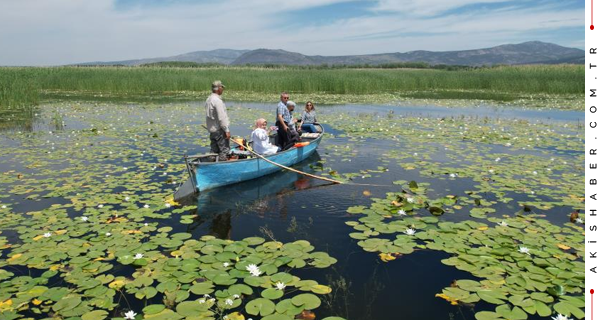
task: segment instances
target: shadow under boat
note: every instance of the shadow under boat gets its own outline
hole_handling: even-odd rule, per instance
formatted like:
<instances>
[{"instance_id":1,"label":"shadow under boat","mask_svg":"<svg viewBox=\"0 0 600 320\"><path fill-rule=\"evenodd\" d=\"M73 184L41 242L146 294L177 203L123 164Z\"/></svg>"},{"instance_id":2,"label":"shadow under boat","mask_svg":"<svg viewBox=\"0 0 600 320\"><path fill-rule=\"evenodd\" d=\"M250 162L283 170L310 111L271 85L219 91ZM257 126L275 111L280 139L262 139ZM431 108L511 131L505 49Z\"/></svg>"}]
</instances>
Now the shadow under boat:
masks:
<instances>
[{"instance_id":1,"label":"shadow under boat","mask_svg":"<svg viewBox=\"0 0 600 320\"><path fill-rule=\"evenodd\" d=\"M197 204L197 208L186 214L195 216L192 224L188 225L187 232L194 233L201 229L209 228L206 233L222 239L229 239L231 230L231 217L241 213L252 212L264 213L268 209L269 201L282 195L323 186L328 184L291 171L284 170L255 179L204 191L178 200L179 204L186 205ZM319 166L320 155L316 152L305 160L293 166L294 169L309 173L315 173L314 167Z\"/></svg>"}]
</instances>

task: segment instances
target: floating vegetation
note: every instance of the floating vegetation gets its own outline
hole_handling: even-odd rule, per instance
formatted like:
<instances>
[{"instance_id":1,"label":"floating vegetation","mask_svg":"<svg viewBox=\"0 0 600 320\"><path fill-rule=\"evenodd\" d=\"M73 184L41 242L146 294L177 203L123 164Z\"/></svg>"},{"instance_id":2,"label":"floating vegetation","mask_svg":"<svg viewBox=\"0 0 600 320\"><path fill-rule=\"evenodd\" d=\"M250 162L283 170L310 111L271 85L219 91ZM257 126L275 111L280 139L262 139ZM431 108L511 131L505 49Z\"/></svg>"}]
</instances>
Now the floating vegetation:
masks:
<instances>
[{"instance_id":1,"label":"floating vegetation","mask_svg":"<svg viewBox=\"0 0 600 320\"><path fill-rule=\"evenodd\" d=\"M0 178L0 224L7 235L0 237L0 281L0 318L9 319L39 317L95 319L122 317L129 319L239 319L255 317L278 320L289 319L320 307L320 296L332 291L328 286L293 275L296 269L326 268L335 263L335 259L303 240L287 243L255 237L248 237L237 241L205 235L194 239L190 233L176 232L163 221L180 215L183 224L193 223L195 216L184 214L196 209L196 205L179 205L170 196L175 185L183 179L183 167L178 160L182 154L172 150L174 145L185 145L190 138L199 145L207 145L206 141L195 140L206 134L190 127L202 118L189 119L190 106L175 107L165 114L162 109L116 108L111 105L55 105L49 108L42 107L47 129L11 133L1 138L7 143L0 156L13 158Z\"/></svg>"},{"instance_id":2,"label":"floating vegetation","mask_svg":"<svg viewBox=\"0 0 600 320\"><path fill-rule=\"evenodd\" d=\"M583 162L583 128L575 122L550 122L470 115L445 116L399 115L386 109L381 112L346 112L337 108L319 108L319 119L328 126L318 159L305 167L336 179L363 184L336 198L327 198L324 204L296 203L278 193L273 199L303 212L340 212L339 226L328 233L342 232L343 251L330 251L329 238L311 238L322 221L322 214L304 220L280 210L282 224L259 228L232 240L229 232L193 232L206 213L196 205L175 203L170 195L186 175L182 155L207 151L208 135L199 125L205 121L201 103L154 104L83 102L73 101L39 106L27 127L9 126L0 137L3 172L0 176L0 318L156 319L323 319L324 308L340 305L332 299L347 299L341 304L347 312L356 302L336 289L350 287L351 279L328 284L326 271L354 249L386 266L402 264L406 255L428 252L445 253L436 262L465 272L473 278L444 282L432 293L452 305L473 309L475 319L521 319L559 314L579 318L583 315L583 219L570 214L583 206L583 170L577 164ZM233 135L248 135L256 118L274 119L274 108L249 108L242 104L228 103ZM259 211L259 220L270 207L261 201L256 210L244 205L220 221L231 228L231 221L248 211ZM312 196L326 198L329 193L325 186ZM324 271L322 279L306 269ZM284 231L289 240L278 242Z\"/></svg>"},{"instance_id":3,"label":"floating vegetation","mask_svg":"<svg viewBox=\"0 0 600 320\"><path fill-rule=\"evenodd\" d=\"M368 208L363 206L347 208L349 213L365 215L356 221L345 222L355 230L349 237L359 240L357 244L369 252L379 252L380 259L387 263L400 256L410 254L417 250L437 250L452 254L452 258L444 259L443 263L471 273L482 281L460 280L443 289L437 296L454 304L473 304L482 300L499 306L493 311L481 311L475 315L477 319L527 319L528 315L550 316L553 311L580 319L584 317L584 296L583 227L569 221L563 228L550 223L538 215L520 212L515 215L504 215L500 218L490 218L479 221L448 222L439 219L447 207L464 205L464 199L451 196L440 199L428 199L424 188L413 181L408 185L398 182L404 186L402 193L388 193L387 199L374 199L374 203Z\"/></svg>"}]
</instances>

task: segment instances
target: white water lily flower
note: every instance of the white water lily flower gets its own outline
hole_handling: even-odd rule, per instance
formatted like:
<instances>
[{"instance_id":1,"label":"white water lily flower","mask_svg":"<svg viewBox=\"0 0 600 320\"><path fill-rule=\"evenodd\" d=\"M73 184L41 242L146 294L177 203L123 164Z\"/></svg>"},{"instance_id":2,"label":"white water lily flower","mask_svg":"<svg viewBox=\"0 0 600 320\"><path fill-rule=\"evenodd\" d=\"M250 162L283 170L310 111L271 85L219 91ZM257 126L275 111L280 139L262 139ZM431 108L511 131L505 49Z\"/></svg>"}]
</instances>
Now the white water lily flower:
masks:
<instances>
[{"instance_id":1,"label":"white water lily flower","mask_svg":"<svg viewBox=\"0 0 600 320\"><path fill-rule=\"evenodd\" d=\"M237 294L234 294L233 297L235 299L237 299L241 297Z\"/></svg>"},{"instance_id":2,"label":"white water lily flower","mask_svg":"<svg viewBox=\"0 0 600 320\"><path fill-rule=\"evenodd\" d=\"M144 255L140 253L137 253L134 257L134 259L139 259L143 258Z\"/></svg>"},{"instance_id":3,"label":"white water lily flower","mask_svg":"<svg viewBox=\"0 0 600 320\"><path fill-rule=\"evenodd\" d=\"M85 216L83 216L82 215L81 220L85 222L89 220L89 218Z\"/></svg>"},{"instance_id":4,"label":"white water lily flower","mask_svg":"<svg viewBox=\"0 0 600 320\"><path fill-rule=\"evenodd\" d=\"M107 236L111 236L112 234L110 232L106 232L105 235Z\"/></svg>"},{"instance_id":5,"label":"white water lily flower","mask_svg":"<svg viewBox=\"0 0 600 320\"><path fill-rule=\"evenodd\" d=\"M519 251L520 253L524 253L528 255L530 255L529 250L530 252L530 249L526 247L519 247Z\"/></svg>"},{"instance_id":6,"label":"white water lily flower","mask_svg":"<svg viewBox=\"0 0 600 320\"><path fill-rule=\"evenodd\" d=\"M103 208L103 204L99 204L98 207L99 208Z\"/></svg>"},{"instance_id":7,"label":"white water lily flower","mask_svg":"<svg viewBox=\"0 0 600 320\"><path fill-rule=\"evenodd\" d=\"M131 310L126 313L125 314L125 319L132 320L136 318L134 317L138 314Z\"/></svg>"},{"instance_id":8,"label":"white water lily flower","mask_svg":"<svg viewBox=\"0 0 600 320\"><path fill-rule=\"evenodd\" d=\"M499 225L504 227L508 226L508 222L507 224L503 219L500 223L496 223Z\"/></svg>"},{"instance_id":9,"label":"white water lily flower","mask_svg":"<svg viewBox=\"0 0 600 320\"><path fill-rule=\"evenodd\" d=\"M456 176L457 175L453 173L451 174L450 175L451 178L455 178Z\"/></svg>"},{"instance_id":10,"label":"white water lily flower","mask_svg":"<svg viewBox=\"0 0 600 320\"><path fill-rule=\"evenodd\" d=\"M401 216L405 216L407 215L405 211L401 209L399 210L398 211L398 215Z\"/></svg>"},{"instance_id":11,"label":"white water lily flower","mask_svg":"<svg viewBox=\"0 0 600 320\"><path fill-rule=\"evenodd\" d=\"M145 203L144 208L149 208L150 207L147 203L146 205Z\"/></svg>"},{"instance_id":12,"label":"white water lily flower","mask_svg":"<svg viewBox=\"0 0 600 320\"><path fill-rule=\"evenodd\" d=\"M532 174L537 175L537 171L533 171Z\"/></svg>"},{"instance_id":13,"label":"white water lily flower","mask_svg":"<svg viewBox=\"0 0 600 320\"><path fill-rule=\"evenodd\" d=\"M584 223L584 222L581 218L577 218L575 221L578 223Z\"/></svg>"},{"instance_id":14,"label":"white water lily flower","mask_svg":"<svg viewBox=\"0 0 600 320\"><path fill-rule=\"evenodd\" d=\"M233 305L233 300L229 299L226 299L225 304L231 306Z\"/></svg>"},{"instance_id":15,"label":"white water lily flower","mask_svg":"<svg viewBox=\"0 0 600 320\"><path fill-rule=\"evenodd\" d=\"M502 159L499 157L495 159L495 162L498 162Z\"/></svg>"},{"instance_id":16,"label":"white water lily flower","mask_svg":"<svg viewBox=\"0 0 600 320\"><path fill-rule=\"evenodd\" d=\"M208 294L204 294L204 296L203 297L207 299L212 297Z\"/></svg>"},{"instance_id":17,"label":"white water lily flower","mask_svg":"<svg viewBox=\"0 0 600 320\"><path fill-rule=\"evenodd\" d=\"M572 318L568 318L568 317L561 314L558 314L556 317L552 317L553 320L572 320Z\"/></svg>"},{"instance_id":18,"label":"white water lily flower","mask_svg":"<svg viewBox=\"0 0 600 320\"><path fill-rule=\"evenodd\" d=\"M250 273L253 276L258 276L262 273L256 264L249 264L246 268Z\"/></svg>"},{"instance_id":19,"label":"white water lily flower","mask_svg":"<svg viewBox=\"0 0 600 320\"><path fill-rule=\"evenodd\" d=\"M277 282L276 285L277 289L279 290L283 290L286 286L285 284L281 282Z\"/></svg>"},{"instance_id":20,"label":"white water lily flower","mask_svg":"<svg viewBox=\"0 0 600 320\"><path fill-rule=\"evenodd\" d=\"M144 223L145 228L146 227L150 225L148 223Z\"/></svg>"},{"instance_id":21,"label":"white water lily flower","mask_svg":"<svg viewBox=\"0 0 600 320\"><path fill-rule=\"evenodd\" d=\"M214 298L209 299L210 302L215 302L216 299Z\"/></svg>"},{"instance_id":22,"label":"white water lily flower","mask_svg":"<svg viewBox=\"0 0 600 320\"><path fill-rule=\"evenodd\" d=\"M494 171L495 170L491 169L487 171L489 171L489 173L494 173Z\"/></svg>"},{"instance_id":23,"label":"white water lily flower","mask_svg":"<svg viewBox=\"0 0 600 320\"><path fill-rule=\"evenodd\" d=\"M129 201L130 199L129 195L128 197L127 195L125 198L125 201Z\"/></svg>"},{"instance_id":24,"label":"white water lily flower","mask_svg":"<svg viewBox=\"0 0 600 320\"><path fill-rule=\"evenodd\" d=\"M409 229L406 229L404 233L408 235L414 235L416 232L416 230L411 228L407 228Z\"/></svg>"},{"instance_id":25,"label":"white water lily flower","mask_svg":"<svg viewBox=\"0 0 600 320\"><path fill-rule=\"evenodd\" d=\"M414 203L415 202L414 198L407 198L407 202L410 203Z\"/></svg>"},{"instance_id":26,"label":"white water lily flower","mask_svg":"<svg viewBox=\"0 0 600 320\"><path fill-rule=\"evenodd\" d=\"M418 153L415 153L412 155L417 156L418 156Z\"/></svg>"},{"instance_id":27,"label":"white water lily flower","mask_svg":"<svg viewBox=\"0 0 600 320\"><path fill-rule=\"evenodd\" d=\"M168 208L172 207L171 206L171 204L169 203L165 203L165 207Z\"/></svg>"},{"instance_id":28,"label":"white water lily flower","mask_svg":"<svg viewBox=\"0 0 600 320\"><path fill-rule=\"evenodd\" d=\"M201 304L202 304L206 303L206 300L204 299L200 299L197 301Z\"/></svg>"},{"instance_id":29,"label":"white water lily flower","mask_svg":"<svg viewBox=\"0 0 600 320\"><path fill-rule=\"evenodd\" d=\"M123 167L123 170L127 170L128 168L127 167Z\"/></svg>"},{"instance_id":30,"label":"white water lily flower","mask_svg":"<svg viewBox=\"0 0 600 320\"><path fill-rule=\"evenodd\" d=\"M6 205L2 205L2 209L6 209L8 207Z\"/></svg>"},{"instance_id":31,"label":"white water lily flower","mask_svg":"<svg viewBox=\"0 0 600 320\"><path fill-rule=\"evenodd\" d=\"M46 232L48 233L44 233L43 236L44 237L48 238L52 236L52 233L50 232Z\"/></svg>"},{"instance_id":32,"label":"white water lily flower","mask_svg":"<svg viewBox=\"0 0 600 320\"><path fill-rule=\"evenodd\" d=\"M229 265L229 263L228 262L224 262L223 265L224 267L228 267Z\"/></svg>"}]
</instances>

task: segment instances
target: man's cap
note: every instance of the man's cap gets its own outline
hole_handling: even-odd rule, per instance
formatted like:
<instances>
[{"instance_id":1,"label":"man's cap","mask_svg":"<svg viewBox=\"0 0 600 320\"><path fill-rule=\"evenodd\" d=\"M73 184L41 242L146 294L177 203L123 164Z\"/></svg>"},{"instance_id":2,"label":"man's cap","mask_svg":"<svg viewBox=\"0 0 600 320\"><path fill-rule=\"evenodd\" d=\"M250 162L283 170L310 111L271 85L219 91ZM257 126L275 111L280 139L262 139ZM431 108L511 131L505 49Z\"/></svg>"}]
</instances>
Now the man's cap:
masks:
<instances>
[{"instance_id":1,"label":"man's cap","mask_svg":"<svg viewBox=\"0 0 600 320\"><path fill-rule=\"evenodd\" d=\"M215 88L221 87L225 88L225 87L220 80L214 80L216 81L212 82L212 87Z\"/></svg>"}]
</instances>

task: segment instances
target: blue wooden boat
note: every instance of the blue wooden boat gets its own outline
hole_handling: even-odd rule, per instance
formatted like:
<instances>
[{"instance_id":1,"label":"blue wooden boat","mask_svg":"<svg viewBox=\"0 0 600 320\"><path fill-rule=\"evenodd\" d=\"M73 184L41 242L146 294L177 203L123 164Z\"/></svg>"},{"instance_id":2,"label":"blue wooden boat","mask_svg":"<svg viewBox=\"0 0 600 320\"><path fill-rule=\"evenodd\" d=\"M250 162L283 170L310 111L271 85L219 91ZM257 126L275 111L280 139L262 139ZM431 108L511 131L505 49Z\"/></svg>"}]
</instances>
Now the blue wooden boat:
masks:
<instances>
[{"instance_id":1,"label":"blue wooden boat","mask_svg":"<svg viewBox=\"0 0 600 320\"><path fill-rule=\"evenodd\" d=\"M258 157L254 157L232 161L228 161L214 162L215 154L202 154L204 155L186 156L186 164L190 178L175 194L175 198L181 198L183 193L190 193L181 191L192 188L197 192L258 178L281 170L283 169ZM294 147L279 153L263 157L269 160L284 166L289 167L306 159L315 152L321 140L324 133L322 126L318 125L321 129L319 134L311 138L303 137L301 142L309 142L308 145L300 147Z\"/></svg>"}]
</instances>

